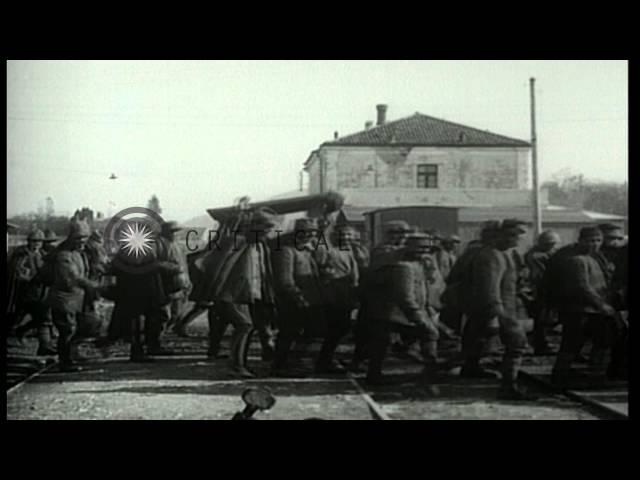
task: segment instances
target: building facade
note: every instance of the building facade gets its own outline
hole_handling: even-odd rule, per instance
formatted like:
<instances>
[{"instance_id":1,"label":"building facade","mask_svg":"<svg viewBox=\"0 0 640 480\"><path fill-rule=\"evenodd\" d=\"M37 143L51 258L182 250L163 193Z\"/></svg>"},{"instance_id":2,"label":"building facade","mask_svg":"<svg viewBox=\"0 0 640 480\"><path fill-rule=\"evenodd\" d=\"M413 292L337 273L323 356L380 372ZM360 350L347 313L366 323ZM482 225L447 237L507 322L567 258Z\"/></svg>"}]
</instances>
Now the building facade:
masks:
<instances>
[{"instance_id":1,"label":"building facade","mask_svg":"<svg viewBox=\"0 0 640 480\"><path fill-rule=\"evenodd\" d=\"M344 137L335 136L332 141L325 142L310 154L304 165L308 178L308 194L314 194L335 191L346 197L343 213L347 222L357 227L369 241L376 241L364 219L371 211L399 207L456 207L457 213L456 231L465 243L478 236L483 223L490 219L519 218L532 223L533 195L530 160L531 146L528 142L417 113L411 116L386 122L386 105L377 105L377 125L367 122L364 130ZM608 221L624 224L624 217L577 210L549 205L547 191L541 190L540 195L542 228L560 231L564 243L574 242L577 230L585 225ZM529 232L523 248L534 243L533 232ZM422 215L432 215L434 211L425 208Z\"/></svg>"},{"instance_id":2,"label":"building facade","mask_svg":"<svg viewBox=\"0 0 640 480\"><path fill-rule=\"evenodd\" d=\"M386 106L378 105L378 124L355 134L324 143L311 153L304 166L308 176L308 189L311 194L333 190L343 194L348 205L356 207L372 206L427 205L452 205L459 206L486 205L526 205L531 203L530 168L530 146L527 142L438 119L420 113L392 122L386 122Z\"/></svg>"}]
</instances>

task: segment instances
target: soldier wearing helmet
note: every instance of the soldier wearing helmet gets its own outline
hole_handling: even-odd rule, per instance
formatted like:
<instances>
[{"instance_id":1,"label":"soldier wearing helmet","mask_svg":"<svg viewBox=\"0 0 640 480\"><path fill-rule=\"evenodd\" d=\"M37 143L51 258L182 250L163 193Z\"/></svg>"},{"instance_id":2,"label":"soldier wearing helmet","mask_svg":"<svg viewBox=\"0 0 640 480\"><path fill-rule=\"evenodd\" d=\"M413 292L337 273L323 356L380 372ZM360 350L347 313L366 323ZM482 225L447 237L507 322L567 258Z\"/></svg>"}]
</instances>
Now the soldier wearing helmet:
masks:
<instances>
[{"instance_id":1,"label":"soldier wearing helmet","mask_svg":"<svg viewBox=\"0 0 640 480\"><path fill-rule=\"evenodd\" d=\"M367 378L367 382L373 385L389 383L382 375L382 365L392 332L418 334L424 360L423 382L429 393L437 395L436 373L438 329L427 310L428 303L426 279L424 269L424 257L429 254L432 246L432 239L427 234L412 234L406 240L406 245L397 261L381 267L371 274L376 277L372 283L374 288L368 292L368 300L370 308L370 360Z\"/></svg>"},{"instance_id":2,"label":"soldier wearing helmet","mask_svg":"<svg viewBox=\"0 0 640 480\"><path fill-rule=\"evenodd\" d=\"M16 249L9 260L8 315L13 321L16 335L21 342L24 337L31 329L36 328L38 332L38 339L39 343L37 355L52 355L56 353L51 347L51 333L47 321L47 308L44 303L45 287L37 276L44 264L41 248L46 235L40 230L35 228L28 234L27 244ZM30 320L24 324L20 323L28 313Z\"/></svg>"},{"instance_id":3,"label":"soldier wearing helmet","mask_svg":"<svg viewBox=\"0 0 640 480\"><path fill-rule=\"evenodd\" d=\"M385 238L383 244L377 246L371 251L370 270L375 270L380 266L384 266L397 260L400 251L404 245L407 237L413 230L406 221L399 220L397 221L391 221L384 224Z\"/></svg>"},{"instance_id":4,"label":"soldier wearing helmet","mask_svg":"<svg viewBox=\"0 0 640 480\"><path fill-rule=\"evenodd\" d=\"M59 239L55 232L47 228L44 232L45 237L43 243L42 250L45 255L50 253L56 249L55 244Z\"/></svg>"},{"instance_id":5,"label":"soldier wearing helmet","mask_svg":"<svg viewBox=\"0 0 640 480\"><path fill-rule=\"evenodd\" d=\"M552 255L556 252L560 245L561 239L557 233L551 230L546 230L539 235L536 245L529 250L525 255L524 259L529 271L529 283L532 290L533 301L530 305L529 314L534 319L534 337L533 346L536 355L547 355L553 353L549 345L545 331L546 326L550 323L551 310L545 303L542 293L544 275Z\"/></svg>"},{"instance_id":6,"label":"soldier wearing helmet","mask_svg":"<svg viewBox=\"0 0 640 480\"><path fill-rule=\"evenodd\" d=\"M517 309L517 271L511 251L517 247L522 235L526 232L523 227L524 223L515 219L508 219L498 223L491 243L483 246L473 258L469 280L469 294L467 299L468 323L463 335L463 350L464 364L461 374L473 376L484 376L479 362L489 337L499 332L505 348L502 369L502 383L499 393L499 398L511 400L526 400L532 398L520 389L517 383L518 372L527 343L526 335L516 315Z\"/></svg>"},{"instance_id":7,"label":"soldier wearing helmet","mask_svg":"<svg viewBox=\"0 0 640 480\"><path fill-rule=\"evenodd\" d=\"M53 263L54 274L53 281L48 293L47 301L52 310L53 321L59 333L58 342L58 353L61 371L76 371L80 370L72 358L72 340L77 330L77 321L78 313L82 312L86 292L97 288L99 284L89 279L89 264L84 250L91 232L89 225L84 219L73 217L69 225L69 233L66 239L58 248Z\"/></svg>"}]
</instances>

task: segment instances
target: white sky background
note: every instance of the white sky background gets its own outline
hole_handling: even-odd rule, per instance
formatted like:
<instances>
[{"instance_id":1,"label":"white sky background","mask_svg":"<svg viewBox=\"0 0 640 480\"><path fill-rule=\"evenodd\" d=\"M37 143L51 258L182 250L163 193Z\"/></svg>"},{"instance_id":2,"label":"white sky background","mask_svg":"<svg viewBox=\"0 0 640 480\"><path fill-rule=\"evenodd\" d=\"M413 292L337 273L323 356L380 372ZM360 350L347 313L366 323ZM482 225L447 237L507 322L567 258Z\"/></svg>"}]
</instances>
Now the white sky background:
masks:
<instances>
[{"instance_id":1,"label":"white sky background","mask_svg":"<svg viewBox=\"0 0 640 480\"><path fill-rule=\"evenodd\" d=\"M257 201L298 188L299 172L310 152L338 132L342 136L362 130L366 120L376 120L375 104L388 103L388 122L418 112L525 140L530 140L529 77L536 77L540 173L543 180L564 168L597 179L621 181L627 180L628 144L628 81L626 61L160 61L11 61L7 62L7 215L36 210L48 195L53 198L57 212L71 212L85 205L107 214L110 200L112 212L131 206L145 206L153 193L159 197L164 218L182 221L203 214L206 208L228 205L244 194ZM112 172L118 176L117 180L107 179Z\"/></svg>"}]
</instances>

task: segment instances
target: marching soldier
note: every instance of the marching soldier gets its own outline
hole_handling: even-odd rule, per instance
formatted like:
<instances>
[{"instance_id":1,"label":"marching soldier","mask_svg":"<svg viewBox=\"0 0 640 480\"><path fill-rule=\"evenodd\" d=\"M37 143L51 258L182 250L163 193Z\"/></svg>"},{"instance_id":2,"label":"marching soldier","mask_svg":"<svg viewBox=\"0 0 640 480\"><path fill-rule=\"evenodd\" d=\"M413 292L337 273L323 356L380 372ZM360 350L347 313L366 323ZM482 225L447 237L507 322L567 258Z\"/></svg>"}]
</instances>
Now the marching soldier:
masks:
<instances>
[{"instance_id":1,"label":"marching soldier","mask_svg":"<svg viewBox=\"0 0 640 480\"><path fill-rule=\"evenodd\" d=\"M368 300L370 320L370 358L367 376L367 382L372 385L383 385L390 382L382 376L382 366L391 335L393 331L409 333L413 335L417 332L420 338L424 363L423 380L429 392L433 394L439 393L435 384L437 353L438 330L427 310L427 290L424 269L423 257L431 250L431 238L425 234L413 234L407 238L406 247L401 258L395 262L377 269L372 274L371 288L368 293Z\"/></svg>"},{"instance_id":2,"label":"marching soldier","mask_svg":"<svg viewBox=\"0 0 640 480\"><path fill-rule=\"evenodd\" d=\"M357 290L359 282L359 276L358 265L352 253L351 245L353 236L353 228L346 226L334 228L330 239L331 243L327 249L320 249L316 250L318 264L320 271L320 278L326 302L327 333L317 364L316 371L320 373L340 373L345 370L333 360L334 352L341 338L349 331L351 324L351 313L357 305Z\"/></svg>"},{"instance_id":3,"label":"marching soldier","mask_svg":"<svg viewBox=\"0 0 640 480\"><path fill-rule=\"evenodd\" d=\"M460 242L460 238L456 235L451 235L444 238L441 243L441 248L436 251L435 257L437 261L439 270L444 280L446 280L457 259L457 254L456 250Z\"/></svg>"},{"instance_id":4,"label":"marching soldier","mask_svg":"<svg viewBox=\"0 0 640 480\"><path fill-rule=\"evenodd\" d=\"M58 241L58 237L51 229L47 229L43 232L45 237L43 243L42 251L45 256L55 250L55 246L54 243Z\"/></svg>"},{"instance_id":5,"label":"marching soldier","mask_svg":"<svg viewBox=\"0 0 640 480\"><path fill-rule=\"evenodd\" d=\"M610 282L613 280L615 270L619 267L619 260L621 249L623 245L624 237L623 229L619 226L614 224L606 223L598 226L603 235L603 243L597 255L598 259L606 270L607 281Z\"/></svg>"},{"instance_id":6,"label":"marching soldier","mask_svg":"<svg viewBox=\"0 0 640 480\"><path fill-rule=\"evenodd\" d=\"M464 364L461 375L485 377L479 363L488 337L496 333L493 319L497 318L499 334L506 349L503 360L502 371L502 382L498 398L513 400L525 400L533 398L521 391L517 384L518 371L527 345L527 340L523 327L517 318L517 271L510 251L518 245L521 235L526 232L522 227L523 223L515 220L504 220L500 226L495 240L492 245L483 246L473 260L471 268L470 293L468 300L469 319L463 336L463 350Z\"/></svg>"},{"instance_id":7,"label":"marching soldier","mask_svg":"<svg viewBox=\"0 0 640 480\"><path fill-rule=\"evenodd\" d=\"M370 266L371 270L375 270L380 266L386 265L395 262L399 257L400 249L403 247L407 237L412 230L408 223L404 221L391 221L384 224L385 238L384 243L374 248L371 252L371 259Z\"/></svg>"},{"instance_id":8,"label":"marching soldier","mask_svg":"<svg viewBox=\"0 0 640 480\"><path fill-rule=\"evenodd\" d=\"M278 297L279 319L279 329L276 341L275 356L273 366L273 375L280 376L287 374L289 352L294 341L300 338L303 331L316 328L325 322L324 299L319 276L319 268L315 258L315 252L316 248L314 240L318 227L317 221L311 218L296 219L294 227L295 235L292 242L283 246L274 259L274 269L276 276L276 284Z\"/></svg>"},{"instance_id":9,"label":"marching soldier","mask_svg":"<svg viewBox=\"0 0 640 480\"><path fill-rule=\"evenodd\" d=\"M591 329L593 351L605 352L610 345L612 324L616 311L609 302L609 292L606 275L602 265L596 258L602 244L603 238L602 232L596 227L585 227L580 230L579 240L573 255L567 256L557 265L554 274L560 277L557 285L561 287L556 296L560 320L563 329L561 346L553 370L553 382L560 387L567 386L571 365L580 352L584 342L585 328Z\"/></svg>"},{"instance_id":10,"label":"marching soldier","mask_svg":"<svg viewBox=\"0 0 640 480\"><path fill-rule=\"evenodd\" d=\"M238 237L234 250L226 261L216 281L217 285L213 298L219 322L215 327L216 336L211 338L217 345L210 345L210 349L216 349L227 325L232 323L234 331L231 342L231 368L233 373L243 378L252 378L256 375L247 368L246 360L251 332L256 329L261 343L263 361L270 361L273 356L272 335L269 327L272 319L275 305L274 280L272 270L271 251L267 243L267 237L276 225L275 213L267 209L260 209L251 213L251 218L241 228L242 236Z\"/></svg>"},{"instance_id":11,"label":"marching soldier","mask_svg":"<svg viewBox=\"0 0 640 480\"><path fill-rule=\"evenodd\" d=\"M370 259L370 254L368 249L361 242L361 236L359 231L351 227L348 227L351 234L344 239L345 244L349 246L356 261L360 275L360 277L363 277L369 267Z\"/></svg>"},{"instance_id":12,"label":"marching soldier","mask_svg":"<svg viewBox=\"0 0 640 480\"><path fill-rule=\"evenodd\" d=\"M249 336L253 329L257 330L261 345L263 361L271 361L273 356L273 341L270 327L273 322L275 306L274 279L269 241L270 233L276 224L276 214L272 210L263 208L250 212L239 212L233 227L234 237L225 237L221 248L203 256L199 267L200 260L195 260L193 269L197 279L191 297L196 305L187 318L197 315L200 310L208 309L209 331L209 347L208 356L213 359L222 357L219 353L220 343L229 324L233 324L234 330L232 342L232 370L242 377L250 378L255 375L245 367Z\"/></svg>"},{"instance_id":13,"label":"marching soldier","mask_svg":"<svg viewBox=\"0 0 640 480\"><path fill-rule=\"evenodd\" d=\"M470 286L470 280L471 264L477 253L481 250L483 246L492 245L495 239L497 230L498 222L492 221L486 223L483 227L481 231L479 240L472 240L460 256L453 265L446 279L446 287L441 297L443 308L440 318L443 323L461 335L463 335L464 329L464 317L468 312L465 307L466 303L466 295Z\"/></svg>"},{"instance_id":14,"label":"marching soldier","mask_svg":"<svg viewBox=\"0 0 640 480\"><path fill-rule=\"evenodd\" d=\"M89 265L83 250L91 233L88 223L75 217L70 221L68 238L58 247L54 260L53 269L54 267L53 283L49 290L47 300L52 312L53 322L59 332L58 343L58 353L61 371L68 372L79 371L80 367L76 366L72 358L72 341L77 328L77 321L78 313L82 312L85 294L98 287L97 283L89 279Z\"/></svg>"},{"instance_id":15,"label":"marching soldier","mask_svg":"<svg viewBox=\"0 0 640 480\"><path fill-rule=\"evenodd\" d=\"M55 244L59 239L55 232L50 229L45 229L44 233L45 237L42 249L43 257L43 261L45 265L51 264L57 248ZM52 319L51 308L46 307L47 311L45 324L49 330L51 339L53 340L57 338L58 334L54 327ZM45 285L45 289L44 298L48 297L47 296L50 282L43 282ZM49 349L50 351L56 352L53 348Z\"/></svg>"},{"instance_id":16,"label":"marching soldier","mask_svg":"<svg viewBox=\"0 0 640 480\"><path fill-rule=\"evenodd\" d=\"M89 268L88 278L100 286L103 276L108 272L109 266L109 260L106 249L103 244L103 235L95 229L91 234L87 242L84 253L87 257ZM86 292L83 311L85 316L85 320L92 319L101 321L103 319L98 319L96 310L95 303L100 297L97 289Z\"/></svg>"},{"instance_id":17,"label":"marching soldier","mask_svg":"<svg viewBox=\"0 0 640 480\"><path fill-rule=\"evenodd\" d=\"M374 272L379 268L395 263L402 255L405 242L407 237L413 232L415 227L411 227L406 221L398 220L385 222L383 226L385 234L385 239L383 243L373 248L371 252L370 271ZM399 333L394 332L392 335L392 349L397 352L406 352L409 346L402 338Z\"/></svg>"},{"instance_id":18,"label":"marching soldier","mask_svg":"<svg viewBox=\"0 0 640 480\"><path fill-rule=\"evenodd\" d=\"M360 243L360 233L354 229L354 234L350 246L358 267L359 277L359 284L357 293L358 299L358 308L353 332L354 340L354 351L350 369L354 371L360 371L360 363L368 356L367 352L368 340L368 320L366 294L366 283L369 276L370 256L368 249Z\"/></svg>"},{"instance_id":19,"label":"marching soldier","mask_svg":"<svg viewBox=\"0 0 640 480\"><path fill-rule=\"evenodd\" d=\"M616 333L612 346L611 361L607 371L608 377L612 379L626 379L628 375L628 361L629 357L628 338L628 312L629 308L628 303L628 243L620 248L618 259L619 261L612 281L614 296L614 301L613 306L618 311L617 316L618 319Z\"/></svg>"},{"instance_id":20,"label":"marching soldier","mask_svg":"<svg viewBox=\"0 0 640 480\"><path fill-rule=\"evenodd\" d=\"M624 244L625 238L623 230L619 225L609 223L598 225L604 236L602 246L598 258L607 269L607 277L611 298L612 305L617 311L612 328L612 343L611 360L608 370L609 377L622 379L626 377L624 366L628 359L628 322L627 318L628 313L627 290L628 268L628 247ZM606 259L605 263L602 259Z\"/></svg>"},{"instance_id":21,"label":"marching soldier","mask_svg":"<svg viewBox=\"0 0 640 480\"><path fill-rule=\"evenodd\" d=\"M549 323L550 316L552 312L546 303L543 293L543 280L546 269L552 256L556 251L561 241L560 236L555 232L550 229L541 233L538 238L537 244L528 251L525 255L525 259L529 272L529 283L532 290L533 301L531 304L530 314L534 321L534 351L536 355L548 355L554 352L550 348L545 332L545 329Z\"/></svg>"},{"instance_id":22,"label":"marching soldier","mask_svg":"<svg viewBox=\"0 0 640 480\"><path fill-rule=\"evenodd\" d=\"M50 322L47 315L48 309L45 301L46 288L39 278L39 274L44 265L43 255L41 251L45 236L42 231L37 229L29 233L26 246L18 247L13 253L9 263L8 306L9 317L14 319L15 334L21 341L30 329L36 327L38 332L38 345L37 355L56 355L55 351L51 346L51 335ZM20 324L26 315L30 315L30 320L24 324Z\"/></svg>"},{"instance_id":23,"label":"marching soldier","mask_svg":"<svg viewBox=\"0 0 640 480\"><path fill-rule=\"evenodd\" d=\"M131 343L130 360L134 362L147 362L152 360L149 356L174 354L171 350L162 347L161 340L163 321L165 317L164 311L171 300L167 292L168 280L181 273L181 268L176 258L158 242L154 242L154 247L142 255L137 256L123 248L118 251L112 263L112 272L116 277L114 292L115 303L110 330L110 341L114 340L118 337L130 337Z\"/></svg>"},{"instance_id":24,"label":"marching soldier","mask_svg":"<svg viewBox=\"0 0 640 480\"><path fill-rule=\"evenodd\" d=\"M166 253L165 255L180 265L180 273L168 275L164 277L166 292L170 299L169 303L163 310L163 327L168 328L179 324L191 287L188 271L189 271L185 252L181 246L175 239L175 233L181 229L176 222L171 221L162 223L160 234L157 239L158 247L163 249Z\"/></svg>"}]
</instances>

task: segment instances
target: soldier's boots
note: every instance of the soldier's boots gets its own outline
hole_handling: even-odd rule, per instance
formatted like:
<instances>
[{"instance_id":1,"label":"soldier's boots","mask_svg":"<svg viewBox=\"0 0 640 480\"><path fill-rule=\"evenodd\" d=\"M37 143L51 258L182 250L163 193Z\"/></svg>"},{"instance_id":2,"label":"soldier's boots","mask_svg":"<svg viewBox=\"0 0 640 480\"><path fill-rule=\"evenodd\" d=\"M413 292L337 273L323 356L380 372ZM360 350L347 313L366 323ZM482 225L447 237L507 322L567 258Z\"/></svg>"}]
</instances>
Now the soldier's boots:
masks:
<instances>
[{"instance_id":1,"label":"soldier's boots","mask_svg":"<svg viewBox=\"0 0 640 480\"><path fill-rule=\"evenodd\" d=\"M211 349L210 347L207 352L207 357L211 360L221 359L225 359L229 358L229 354L227 353L220 353L218 348Z\"/></svg>"},{"instance_id":2,"label":"soldier's boots","mask_svg":"<svg viewBox=\"0 0 640 480\"><path fill-rule=\"evenodd\" d=\"M425 392L426 393L431 396L440 396L440 390L437 384L439 383L439 376L437 370L437 366L434 362L434 364L425 365L425 366L420 376L420 382Z\"/></svg>"},{"instance_id":3,"label":"soldier's boots","mask_svg":"<svg viewBox=\"0 0 640 480\"><path fill-rule=\"evenodd\" d=\"M154 361L153 359L147 356L142 346L132 345L130 352L130 361L137 363L150 363Z\"/></svg>"},{"instance_id":4,"label":"soldier's boots","mask_svg":"<svg viewBox=\"0 0 640 480\"><path fill-rule=\"evenodd\" d=\"M243 366L231 366L230 371L233 376L246 379L251 379L256 377L256 375L245 367Z\"/></svg>"},{"instance_id":5,"label":"soldier's boots","mask_svg":"<svg viewBox=\"0 0 640 480\"><path fill-rule=\"evenodd\" d=\"M568 387L570 377L572 360L574 359L574 355L569 353L559 352L556 359L552 372L551 378L551 382L554 387L558 389L564 389Z\"/></svg>"},{"instance_id":6,"label":"soldier's boots","mask_svg":"<svg viewBox=\"0 0 640 480\"><path fill-rule=\"evenodd\" d=\"M485 369L481 367L478 362L474 361L468 361L463 364L460 373L460 378L481 379L496 379L497 377L496 373Z\"/></svg>"}]
</instances>

